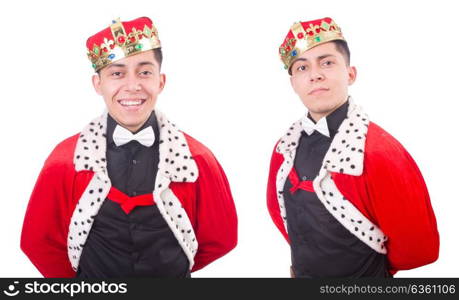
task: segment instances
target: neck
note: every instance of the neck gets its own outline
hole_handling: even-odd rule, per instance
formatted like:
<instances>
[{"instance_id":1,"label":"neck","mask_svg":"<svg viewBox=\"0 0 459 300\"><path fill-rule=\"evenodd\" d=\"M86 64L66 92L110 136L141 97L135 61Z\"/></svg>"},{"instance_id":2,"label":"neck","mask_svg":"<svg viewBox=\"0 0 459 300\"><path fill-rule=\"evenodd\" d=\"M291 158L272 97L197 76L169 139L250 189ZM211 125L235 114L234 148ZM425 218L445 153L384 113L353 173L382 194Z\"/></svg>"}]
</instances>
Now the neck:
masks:
<instances>
[{"instance_id":1,"label":"neck","mask_svg":"<svg viewBox=\"0 0 459 300\"><path fill-rule=\"evenodd\" d=\"M315 113L311 111L309 111L310 115L315 122L317 123L321 118L325 117L332 112L322 113Z\"/></svg>"},{"instance_id":2,"label":"neck","mask_svg":"<svg viewBox=\"0 0 459 300\"><path fill-rule=\"evenodd\" d=\"M342 105L348 100L348 96L346 96L344 100L338 104L333 108L332 109L325 112L317 112L309 111L309 113L313 120L317 123L320 119L329 115Z\"/></svg>"}]
</instances>

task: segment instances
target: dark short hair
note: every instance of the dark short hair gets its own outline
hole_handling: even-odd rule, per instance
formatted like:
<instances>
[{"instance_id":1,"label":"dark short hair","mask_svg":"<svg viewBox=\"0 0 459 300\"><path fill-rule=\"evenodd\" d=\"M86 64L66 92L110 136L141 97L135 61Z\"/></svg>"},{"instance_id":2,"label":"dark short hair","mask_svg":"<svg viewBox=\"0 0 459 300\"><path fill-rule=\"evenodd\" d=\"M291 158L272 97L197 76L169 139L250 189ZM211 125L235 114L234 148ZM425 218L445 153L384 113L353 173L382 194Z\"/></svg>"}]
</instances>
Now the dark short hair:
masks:
<instances>
[{"instance_id":1,"label":"dark short hair","mask_svg":"<svg viewBox=\"0 0 459 300\"><path fill-rule=\"evenodd\" d=\"M157 49L153 49L153 53L154 57L158 64L160 69L162 64L163 56L161 48L155 48ZM96 73L100 75L100 70L96 71Z\"/></svg>"},{"instance_id":2,"label":"dark short hair","mask_svg":"<svg viewBox=\"0 0 459 300\"><path fill-rule=\"evenodd\" d=\"M334 44L337 51L342 54L344 58L347 65L349 66L350 64L350 51L347 42L343 40L334 40L330 42ZM288 70L289 75L292 75L291 68L292 64Z\"/></svg>"},{"instance_id":3,"label":"dark short hair","mask_svg":"<svg viewBox=\"0 0 459 300\"><path fill-rule=\"evenodd\" d=\"M162 51L161 48L155 48L157 49L153 49L154 56L159 65L160 69L161 68L163 57Z\"/></svg>"},{"instance_id":4,"label":"dark short hair","mask_svg":"<svg viewBox=\"0 0 459 300\"><path fill-rule=\"evenodd\" d=\"M347 65L349 66L350 64L350 57L351 57L349 48L347 42L343 40L333 40L335 41L331 41L334 43L337 50L337 51L341 53L345 59Z\"/></svg>"}]
</instances>

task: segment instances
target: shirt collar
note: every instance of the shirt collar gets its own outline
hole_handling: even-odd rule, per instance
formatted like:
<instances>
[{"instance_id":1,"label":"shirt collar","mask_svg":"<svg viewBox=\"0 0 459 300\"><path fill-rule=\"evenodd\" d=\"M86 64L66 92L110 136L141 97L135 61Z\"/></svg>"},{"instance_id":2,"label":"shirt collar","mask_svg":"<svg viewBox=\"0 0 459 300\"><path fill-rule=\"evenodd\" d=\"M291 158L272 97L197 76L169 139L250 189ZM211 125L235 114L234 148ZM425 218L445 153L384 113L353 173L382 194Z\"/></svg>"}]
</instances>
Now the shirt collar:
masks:
<instances>
[{"instance_id":1,"label":"shirt collar","mask_svg":"<svg viewBox=\"0 0 459 300\"><path fill-rule=\"evenodd\" d=\"M153 110L151 114L149 117L144 123L134 134L141 131L149 126L152 126L155 136L156 137L154 145L158 144L159 136L159 129L156 116L154 111ZM118 125L122 126L116 122L110 114L108 114L107 119L107 145L110 147L116 147L116 143L115 145L113 138L113 133L117 125Z\"/></svg>"},{"instance_id":2,"label":"shirt collar","mask_svg":"<svg viewBox=\"0 0 459 300\"><path fill-rule=\"evenodd\" d=\"M345 118L346 118L349 106L349 100L348 100L340 106L332 112L332 113L325 117L327 122L328 129L330 134L330 138L333 139L333 138L337 132L339 127ZM317 123L312 117L308 111L307 116L312 122Z\"/></svg>"}]
</instances>

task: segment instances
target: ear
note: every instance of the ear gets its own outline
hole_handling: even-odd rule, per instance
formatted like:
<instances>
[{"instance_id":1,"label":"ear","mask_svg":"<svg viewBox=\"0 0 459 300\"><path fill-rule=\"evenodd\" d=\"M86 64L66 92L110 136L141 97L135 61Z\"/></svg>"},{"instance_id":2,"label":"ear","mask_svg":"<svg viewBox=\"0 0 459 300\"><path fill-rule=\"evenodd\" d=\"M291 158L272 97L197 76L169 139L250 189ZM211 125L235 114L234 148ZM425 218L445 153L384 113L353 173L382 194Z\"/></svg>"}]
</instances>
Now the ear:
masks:
<instances>
[{"instance_id":1,"label":"ear","mask_svg":"<svg viewBox=\"0 0 459 300\"><path fill-rule=\"evenodd\" d=\"M355 82L357 75L357 71L356 67L352 66L350 66L346 69L348 69L348 84L349 86L353 84Z\"/></svg>"},{"instance_id":2,"label":"ear","mask_svg":"<svg viewBox=\"0 0 459 300\"><path fill-rule=\"evenodd\" d=\"M159 90L160 94L163 90L166 83L166 75L162 73L160 75L160 80L159 85L160 91Z\"/></svg>"},{"instance_id":3,"label":"ear","mask_svg":"<svg viewBox=\"0 0 459 300\"><path fill-rule=\"evenodd\" d=\"M92 83L95 90L97 94L102 95L100 84L101 83L101 79L99 74L94 74L92 77Z\"/></svg>"}]
</instances>

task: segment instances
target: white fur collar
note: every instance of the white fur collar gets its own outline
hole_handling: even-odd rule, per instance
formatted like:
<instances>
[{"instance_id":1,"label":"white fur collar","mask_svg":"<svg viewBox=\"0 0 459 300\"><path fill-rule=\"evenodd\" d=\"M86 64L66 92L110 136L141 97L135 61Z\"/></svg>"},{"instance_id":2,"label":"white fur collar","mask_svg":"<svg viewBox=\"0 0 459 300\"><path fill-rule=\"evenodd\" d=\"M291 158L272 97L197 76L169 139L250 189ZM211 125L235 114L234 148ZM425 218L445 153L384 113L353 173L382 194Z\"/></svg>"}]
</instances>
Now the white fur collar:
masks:
<instances>
[{"instance_id":1,"label":"white fur collar","mask_svg":"<svg viewBox=\"0 0 459 300\"><path fill-rule=\"evenodd\" d=\"M174 124L169 121L162 113L155 111L160 131L160 136L158 173L156 177L155 188L153 192L154 198L158 208L189 260L189 267L192 268L194 264L194 257L198 248L198 243L190 220L180 201L168 187L171 182L196 182L198 175L198 168L192 156L184 134L175 128ZM106 140L107 112L95 119L83 129L77 143L74 156L74 163L76 171L90 170L95 173L78 202L72 215L67 238L68 248L68 254L73 270L77 271L81 255L94 220L110 189L111 183L107 173L106 150Z\"/></svg>"},{"instance_id":2,"label":"white fur collar","mask_svg":"<svg viewBox=\"0 0 459 300\"><path fill-rule=\"evenodd\" d=\"M351 97L349 97L349 106L347 116L340 126L323 160L323 168L331 172L337 172L357 176L361 175L363 171L364 157L364 150L369 121L367 114L362 109L362 108L354 103ZM302 131L301 120L296 121L298 122L293 123L285 135L279 141L276 151L284 155L291 152L297 148Z\"/></svg>"},{"instance_id":3,"label":"white fur collar","mask_svg":"<svg viewBox=\"0 0 459 300\"><path fill-rule=\"evenodd\" d=\"M349 106L347 116L340 126L324 158L320 172L313 182L315 193L326 209L346 228L359 239L377 252L382 254L386 253L385 243L387 238L379 227L368 219L349 201L342 195L332 179L330 172L338 172L355 176L361 175L363 171L364 159L364 149L369 120L368 116L349 98ZM301 120L294 123L285 135L280 139L276 151L284 155L284 161L280 167L276 176L276 186L280 212L286 231L288 232L286 209L284 203L283 189L289 173L293 166L299 140L302 130Z\"/></svg>"},{"instance_id":4,"label":"white fur collar","mask_svg":"<svg viewBox=\"0 0 459 300\"><path fill-rule=\"evenodd\" d=\"M176 128L175 124L171 123L162 112L155 110L156 115L160 132L160 144L159 149L160 161L158 167L158 173L168 178L173 182L195 182L198 177L198 168L194 161L184 134ZM106 147L107 113L106 112L95 119L83 129L78 140L74 156L74 163L76 171L89 170L93 171L97 173L101 172L107 174Z\"/></svg>"}]
</instances>

